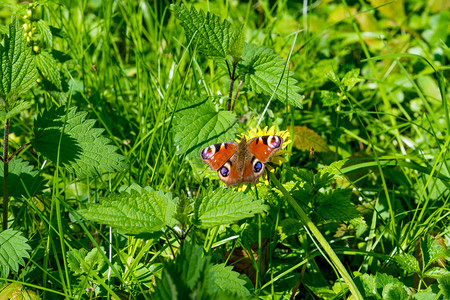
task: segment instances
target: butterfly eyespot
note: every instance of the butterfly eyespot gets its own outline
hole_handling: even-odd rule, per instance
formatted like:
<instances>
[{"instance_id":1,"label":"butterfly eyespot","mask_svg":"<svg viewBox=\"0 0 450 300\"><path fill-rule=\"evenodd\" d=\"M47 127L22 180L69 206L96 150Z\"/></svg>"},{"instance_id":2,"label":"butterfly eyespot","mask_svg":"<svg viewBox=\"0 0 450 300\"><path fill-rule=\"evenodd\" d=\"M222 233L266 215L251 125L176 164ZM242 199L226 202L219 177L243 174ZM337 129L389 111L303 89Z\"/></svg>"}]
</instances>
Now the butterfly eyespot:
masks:
<instances>
[{"instance_id":1,"label":"butterfly eyespot","mask_svg":"<svg viewBox=\"0 0 450 300\"><path fill-rule=\"evenodd\" d=\"M276 136L269 136L267 140L268 145L272 148L276 148L280 147L281 143L281 141L280 137Z\"/></svg>"},{"instance_id":2,"label":"butterfly eyespot","mask_svg":"<svg viewBox=\"0 0 450 300\"><path fill-rule=\"evenodd\" d=\"M201 153L202 160L203 159L209 159L213 156L216 151L215 152L215 148L214 146L210 146L208 147L203 149Z\"/></svg>"},{"instance_id":3,"label":"butterfly eyespot","mask_svg":"<svg viewBox=\"0 0 450 300\"><path fill-rule=\"evenodd\" d=\"M261 162L260 161L256 161L253 166L254 172L260 172L263 166Z\"/></svg>"},{"instance_id":4,"label":"butterfly eyespot","mask_svg":"<svg viewBox=\"0 0 450 300\"><path fill-rule=\"evenodd\" d=\"M228 173L230 173L228 168L224 167L222 167L219 171L221 175L221 176L226 177L230 174Z\"/></svg>"}]
</instances>

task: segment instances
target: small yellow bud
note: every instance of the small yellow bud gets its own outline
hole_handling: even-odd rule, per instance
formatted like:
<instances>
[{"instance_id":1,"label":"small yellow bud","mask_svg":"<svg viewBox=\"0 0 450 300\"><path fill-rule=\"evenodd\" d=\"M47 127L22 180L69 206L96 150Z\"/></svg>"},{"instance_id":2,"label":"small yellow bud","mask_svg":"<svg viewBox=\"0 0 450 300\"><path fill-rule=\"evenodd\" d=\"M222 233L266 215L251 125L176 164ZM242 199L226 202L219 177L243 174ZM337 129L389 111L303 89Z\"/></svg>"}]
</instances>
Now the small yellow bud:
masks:
<instances>
[{"instance_id":1,"label":"small yellow bud","mask_svg":"<svg viewBox=\"0 0 450 300\"><path fill-rule=\"evenodd\" d=\"M37 82L39 83L43 81L42 80L41 78L37 78L36 81Z\"/></svg>"},{"instance_id":2,"label":"small yellow bud","mask_svg":"<svg viewBox=\"0 0 450 300\"><path fill-rule=\"evenodd\" d=\"M27 39L27 42L30 42L30 37L25 38Z\"/></svg>"},{"instance_id":3,"label":"small yellow bud","mask_svg":"<svg viewBox=\"0 0 450 300\"><path fill-rule=\"evenodd\" d=\"M27 29L28 25L29 24L25 23L22 25L25 30Z\"/></svg>"},{"instance_id":4,"label":"small yellow bud","mask_svg":"<svg viewBox=\"0 0 450 300\"><path fill-rule=\"evenodd\" d=\"M33 10L29 9L27 11L27 16L31 16L32 15L32 11Z\"/></svg>"},{"instance_id":5,"label":"small yellow bud","mask_svg":"<svg viewBox=\"0 0 450 300\"><path fill-rule=\"evenodd\" d=\"M40 48L38 48L40 47L36 45L33 47L33 51L36 52L38 52Z\"/></svg>"}]
</instances>

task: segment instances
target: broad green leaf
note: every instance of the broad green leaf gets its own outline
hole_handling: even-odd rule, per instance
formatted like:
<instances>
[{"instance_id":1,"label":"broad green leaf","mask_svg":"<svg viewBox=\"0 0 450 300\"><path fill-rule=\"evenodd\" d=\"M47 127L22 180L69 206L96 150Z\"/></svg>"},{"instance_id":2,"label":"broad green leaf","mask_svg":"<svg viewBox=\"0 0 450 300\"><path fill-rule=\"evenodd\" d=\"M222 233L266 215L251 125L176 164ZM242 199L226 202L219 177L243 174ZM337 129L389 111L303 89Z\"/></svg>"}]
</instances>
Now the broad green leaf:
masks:
<instances>
[{"instance_id":1,"label":"broad green leaf","mask_svg":"<svg viewBox=\"0 0 450 300\"><path fill-rule=\"evenodd\" d=\"M13 17L10 25L9 26L9 36L7 35L3 36L3 46L0 42L0 98L4 98L8 103L13 103L19 95L24 93L32 87L36 83L36 79L38 74L35 65L33 56L24 36L24 30L19 24L17 17Z\"/></svg>"},{"instance_id":2,"label":"broad green leaf","mask_svg":"<svg viewBox=\"0 0 450 300\"><path fill-rule=\"evenodd\" d=\"M19 265L25 265L24 258L30 258L28 251L32 249L28 244L28 239L22 236L22 232L12 229L8 229L0 232L0 276L4 278L8 277L10 270L17 272L19 268Z\"/></svg>"},{"instance_id":3,"label":"broad green leaf","mask_svg":"<svg viewBox=\"0 0 450 300\"><path fill-rule=\"evenodd\" d=\"M68 265L74 276L75 275L80 275L84 273L84 270L82 266L82 262L85 258L88 252L87 250L83 249L74 249L68 252L67 253L67 259Z\"/></svg>"},{"instance_id":4,"label":"broad green leaf","mask_svg":"<svg viewBox=\"0 0 450 300\"><path fill-rule=\"evenodd\" d=\"M213 103L207 97L197 98L180 100L179 108L175 114L173 130L175 134L175 143L177 146L177 154L187 154L191 157L199 155L200 150L204 147L221 142L234 140L235 137L236 117L232 112L226 111L217 111Z\"/></svg>"},{"instance_id":5,"label":"broad green leaf","mask_svg":"<svg viewBox=\"0 0 450 300\"><path fill-rule=\"evenodd\" d=\"M438 240L428 235L425 236L425 237L420 243L421 250L424 264L424 269L425 269L434 262L442 257L446 257L446 251L445 247L439 244L438 245Z\"/></svg>"},{"instance_id":6,"label":"broad green leaf","mask_svg":"<svg viewBox=\"0 0 450 300\"><path fill-rule=\"evenodd\" d=\"M436 299L436 295L431 289L431 288L426 289L428 290L423 290L416 293L412 295L412 299L417 300L423 300Z\"/></svg>"},{"instance_id":7,"label":"broad green leaf","mask_svg":"<svg viewBox=\"0 0 450 300\"><path fill-rule=\"evenodd\" d=\"M79 210L79 213L86 219L90 220L116 228L132 234L157 231L167 225L172 226L177 223L173 218L176 208L176 204L177 198L173 199L171 193L165 193L161 191L155 191L149 188L145 188L139 192L135 190L127 191L118 194L112 195L108 198L100 198L100 204L91 204L85 209Z\"/></svg>"},{"instance_id":8,"label":"broad green leaf","mask_svg":"<svg viewBox=\"0 0 450 300\"><path fill-rule=\"evenodd\" d=\"M2 108L0 105L0 121L3 122L11 118L25 110L26 110L32 105L30 104L32 103L21 100L19 100L15 102L8 112L4 112L6 111L2 110Z\"/></svg>"},{"instance_id":9,"label":"broad green leaf","mask_svg":"<svg viewBox=\"0 0 450 300\"><path fill-rule=\"evenodd\" d=\"M229 53L232 58L233 58L233 62L237 63L242 60L242 54L245 41L245 28L243 25L239 28L234 28L232 35L232 37L230 40L230 48Z\"/></svg>"},{"instance_id":10,"label":"broad green leaf","mask_svg":"<svg viewBox=\"0 0 450 300\"><path fill-rule=\"evenodd\" d=\"M27 162L19 158L14 157L9 163L8 169L9 173L9 177L8 191L9 195L18 198L22 196L26 197L35 195L41 193L43 186L43 178L39 174L38 170L32 170L35 168ZM0 162L0 182L2 182L0 185L0 194L3 195L3 177L4 164Z\"/></svg>"},{"instance_id":11,"label":"broad green leaf","mask_svg":"<svg viewBox=\"0 0 450 300\"><path fill-rule=\"evenodd\" d=\"M203 247L191 244L187 242L175 260L165 264L161 279L157 278L156 280L155 293L151 295L158 299L164 300L167 299L189 299L191 295L196 295L197 299L207 299L206 295L208 292L208 286L210 283L210 272L211 262L210 264L211 257L208 255L203 255Z\"/></svg>"},{"instance_id":12,"label":"broad green leaf","mask_svg":"<svg viewBox=\"0 0 450 300\"><path fill-rule=\"evenodd\" d=\"M421 271L419 266L419 262L417 260L413 255L409 254L400 254L396 256L395 255L394 259L399 265L402 269L408 272L416 273L420 273Z\"/></svg>"},{"instance_id":13,"label":"broad green leaf","mask_svg":"<svg viewBox=\"0 0 450 300\"><path fill-rule=\"evenodd\" d=\"M36 22L35 23L36 27L39 32L41 36L41 39L47 44L49 48L52 48L53 42L53 36L51 32L50 28L46 22L46 21L43 20L41 19Z\"/></svg>"},{"instance_id":14,"label":"broad green leaf","mask_svg":"<svg viewBox=\"0 0 450 300\"><path fill-rule=\"evenodd\" d=\"M240 220L251 217L268 209L269 207L263 204L261 200L253 200L252 197L241 192L236 192L231 189L222 188L214 189L210 188L205 192L204 196L196 199L194 211L195 217L200 228L209 228L221 225L228 225Z\"/></svg>"},{"instance_id":15,"label":"broad green leaf","mask_svg":"<svg viewBox=\"0 0 450 300\"><path fill-rule=\"evenodd\" d=\"M359 78L360 69L358 68L356 68L346 73L341 81L341 84L345 87L347 91L350 91L355 85L363 80Z\"/></svg>"},{"instance_id":16,"label":"broad green leaf","mask_svg":"<svg viewBox=\"0 0 450 300\"><path fill-rule=\"evenodd\" d=\"M387 283L383 288L382 295L382 299L387 300L392 300L407 299L409 298L403 284L399 283Z\"/></svg>"},{"instance_id":17,"label":"broad green leaf","mask_svg":"<svg viewBox=\"0 0 450 300\"><path fill-rule=\"evenodd\" d=\"M34 132L35 138L32 142L34 149L52 161L56 163L59 153L59 163L69 169L74 171L77 176L91 176L103 171L112 172L116 170L123 170L126 166L124 162L124 157L116 152L117 147L109 144L110 140L102 135L103 129L93 128L95 121L90 119L85 120L87 112L77 112L76 107L72 107L66 112L64 106L57 109L53 108L46 111L36 119L34 126Z\"/></svg>"},{"instance_id":18,"label":"broad green leaf","mask_svg":"<svg viewBox=\"0 0 450 300\"><path fill-rule=\"evenodd\" d=\"M374 296L376 300L377 299L383 299L382 296L383 293L390 295L390 288L385 290L385 286L393 287L392 294L396 294L394 293L397 292L397 286L403 286L403 284L397 279L390 275L383 273L378 273L374 275L370 274L363 274L362 276L355 278L359 281L363 288L364 292L363 296L368 299L373 299Z\"/></svg>"},{"instance_id":19,"label":"broad green leaf","mask_svg":"<svg viewBox=\"0 0 450 300\"><path fill-rule=\"evenodd\" d=\"M90 251L87 254L84 260L85 260L86 264L83 264L82 267L87 274L88 274L92 271L100 272L102 268L106 265L106 263L103 258L103 255L99 252L101 251L105 255L107 254L106 253L103 247L99 247L101 248L94 248Z\"/></svg>"},{"instance_id":20,"label":"broad green leaf","mask_svg":"<svg viewBox=\"0 0 450 300\"><path fill-rule=\"evenodd\" d=\"M62 91L62 86L60 74L58 66L56 61L51 54L45 51L43 51L36 55L35 63L37 67L40 71L43 77L47 80L57 88L57 90Z\"/></svg>"},{"instance_id":21,"label":"broad green leaf","mask_svg":"<svg viewBox=\"0 0 450 300\"><path fill-rule=\"evenodd\" d=\"M325 140L318 134L314 131L305 126L294 126L293 145L298 149L305 151L310 151L311 147L313 147L315 152L324 152L329 153L331 151Z\"/></svg>"},{"instance_id":22,"label":"broad green leaf","mask_svg":"<svg viewBox=\"0 0 450 300\"><path fill-rule=\"evenodd\" d=\"M303 226L299 220L291 218L286 218L282 220L281 221L277 229L280 240L283 240L292 235L298 235Z\"/></svg>"},{"instance_id":23,"label":"broad green leaf","mask_svg":"<svg viewBox=\"0 0 450 300\"><path fill-rule=\"evenodd\" d=\"M322 104L325 106L331 106L336 105L339 103L340 99L336 92L330 91L328 91L324 90L326 91L321 91L321 96Z\"/></svg>"},{"instance_id":24,"label":"broad green leaf","mask_svg":"<svg viewBox=\"0 0 450 300\"><path fill-rule=\"evenodd\" d=\"M427 277L437 279L445 275L449 275L450 273L450 271L449 271L444 268L440 267L434 267L425 271L424 276L425 277Z\"/></svg>"},{"instance_id":25,"label":"broad green leaf","mask_svg":"<svg viewBox=\"0 0 450 300\"><path fill-rule=\"evenodd\" d=\"M176 16L181 22L181 24L185 30L188 41L193 43L201 54L207 57L215 59L225 59L228 54L228 50L230 41L230 37L232 33L231 24L225 20L222 22L219 17L208 12L205 14L201 9L198 13L192 6L191 10L182 4L180 6L173 4L171 6Z\"/></svg>"},{"instance_id":26,"label":"broad green leaf","mask_svg":"<svg viewBox=\"0 0 450 300\"><path fill-rule=\"evenodd\" d=\"M317 199L319 205L316 210L318 215L326 219L338 221L349 221L360 216L358 211L353 204L350 199L351 195L351 190L338 189L340 190L333 190L328 193L320 195Z\"/></svg>"},{"instance_id":27,"label":"broad green leaf","mask_svg":"<svg viewBox=\"0 0 450 300\"><path fill-rule=\"evenodd\" d=\"M438 281L440 290L442 291L444 295L444 299L450 299L450 275L445 275L438 279Z\"/></svg>"},{"instance_id":28,"label":"broad green leaf","mask_svg":"<svg viewBox=\"0 0 450 300\"><path fill-rule=\"evenodd\" d=\"M213 278L214 284L224 291L230 292L235 294L239 297L245 298L250 296L250 292L248 290L245 286L246 282L245 280L238 278L240 274L232 270L234 268L231 266L227 266L224 264L213 265L211 269L213 272Z\"/></svg>"},{"instance_id":29,"label":"broad green leaf","mask_svg":"<svg viewBox=\"0 0 450 300\"><path fill-rule=\"evenodd\" d=\"M357 238L360 238L364 232L368 229L368 226L364 218L362 217L351 219L349 223L356 229L356 233L355 234Z\"/></svg>"},{"instance_id":30,"label":"broad green leaf","mask_svg":"<svg viewBox=\"0 0 450 300\"><path fill-rule=\"evenodd\" d=\"M301 89L296 85L297 81L292 76L293 73L289 71L288 66L283 75L285 64L284 59L273 53L273 50L264 46L260 46L245 44L242 55L244 59L239 65L238 69L240 77L254 92L263 94L270 97L275 92L274 98L284 103L302 108L302 96L297 92ZM281 78L280 85L276 88Z\"/></svg>"},{"instance_id":31,"label":"broad green leaf","mask_svg":"<svg viewBox=\"0 0 450 300\"><path fill-rule=\"evenodd\" d=\"M41 300L42 298L37 295L35 291L29 289L28 286L26 289L22 284L18 283L11 283L1 288L0 289L0 299L25 300Z\"/></svg>"}]
</instances>

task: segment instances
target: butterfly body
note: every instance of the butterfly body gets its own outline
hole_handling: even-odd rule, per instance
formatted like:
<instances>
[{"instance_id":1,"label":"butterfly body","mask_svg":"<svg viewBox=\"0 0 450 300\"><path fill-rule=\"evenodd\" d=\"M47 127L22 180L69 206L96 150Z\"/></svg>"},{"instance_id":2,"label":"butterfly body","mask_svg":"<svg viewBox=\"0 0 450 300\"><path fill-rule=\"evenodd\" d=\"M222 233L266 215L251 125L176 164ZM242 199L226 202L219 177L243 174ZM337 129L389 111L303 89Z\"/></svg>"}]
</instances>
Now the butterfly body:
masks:
<instances>
[{"instance_id":1,"label":"butterfly body","mask_svg":"<svg viewBox=\"0 0 450 300\"><path fill-rule=\"evenodd\" d=\"M281 148L283 141L282 137L270 135L272 136L262 136L251 139L247 141L244 136L240 143L234 141L215 144L205 148L200 151L200 156L203 162L207 163L212 170L218 170L219 179L226 183L227 187L241 183L256 183L259 178L263 173L265 168L265 163L267 163L272 155Z\"/></svg>"}]
</instances>

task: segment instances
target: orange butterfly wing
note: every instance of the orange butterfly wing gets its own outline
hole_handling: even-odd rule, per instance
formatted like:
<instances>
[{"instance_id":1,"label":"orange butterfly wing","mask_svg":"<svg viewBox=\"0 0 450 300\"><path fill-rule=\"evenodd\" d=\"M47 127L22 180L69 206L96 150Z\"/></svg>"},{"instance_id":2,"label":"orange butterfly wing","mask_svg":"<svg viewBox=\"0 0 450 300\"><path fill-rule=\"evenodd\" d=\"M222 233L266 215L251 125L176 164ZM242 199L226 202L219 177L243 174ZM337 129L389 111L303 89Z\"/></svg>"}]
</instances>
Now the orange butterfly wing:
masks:
<instances>
[{"instance_id":1,"label":"orange butterfly wing","mask_svg":"<svg viewBox=\"0 0 450 300\"><path fill-rule=\"evenodd\" d=\"M263 163L266 163L274 153L280 149L283 142L283 140L280 136L271 135L269 136L263 136L254 138L248 141L248 149L257 159Z\"/></svg>"},{"instance_id":2,"label":"orange butterfly wing","mask_svg":"<svg viewBox=\"0 0 450 300\"><path fill-rule=\"evenodd\" d=\"M236 151L237 143L235 142L226 142L224 143L220 143L209 146L205 148L200 151L200 157L202 161L208 164L212 170L217 170L223 166L231 157Z\"/></svg>"}]
</instances>

